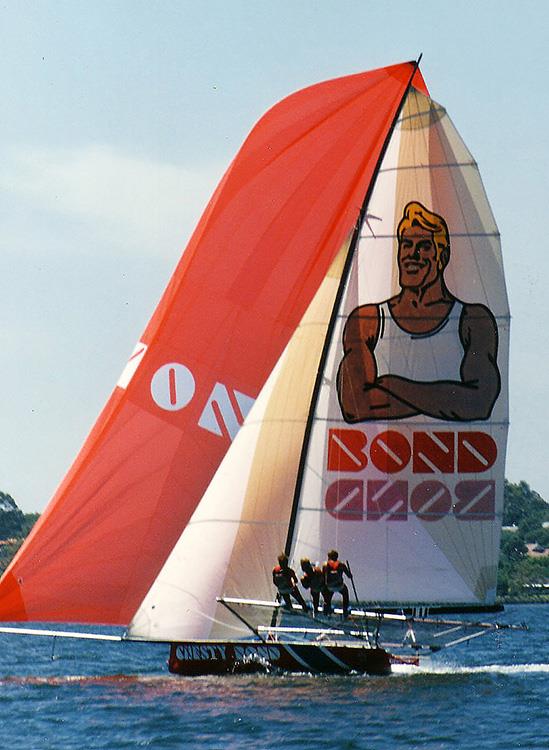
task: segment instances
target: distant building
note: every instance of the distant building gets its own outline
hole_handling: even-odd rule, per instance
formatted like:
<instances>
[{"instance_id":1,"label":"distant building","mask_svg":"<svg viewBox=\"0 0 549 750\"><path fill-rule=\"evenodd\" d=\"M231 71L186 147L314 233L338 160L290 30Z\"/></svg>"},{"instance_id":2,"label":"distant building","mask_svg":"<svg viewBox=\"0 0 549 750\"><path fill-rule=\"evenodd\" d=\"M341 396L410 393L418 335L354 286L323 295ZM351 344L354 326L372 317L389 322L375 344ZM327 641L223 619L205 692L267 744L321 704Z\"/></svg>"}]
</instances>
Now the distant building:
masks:
<instances>
[{"instance_id":1,"label":"distant building","mask_svg":"<svg viewBox=\"0 0 549 750\"><path fill-rule=\"evenodd\" d=\"M549 550L543 546L537 543L527 543L526 546L528 550L528 555L532 557L542 557L549 556Z\"/></svg>"}]
</instances>

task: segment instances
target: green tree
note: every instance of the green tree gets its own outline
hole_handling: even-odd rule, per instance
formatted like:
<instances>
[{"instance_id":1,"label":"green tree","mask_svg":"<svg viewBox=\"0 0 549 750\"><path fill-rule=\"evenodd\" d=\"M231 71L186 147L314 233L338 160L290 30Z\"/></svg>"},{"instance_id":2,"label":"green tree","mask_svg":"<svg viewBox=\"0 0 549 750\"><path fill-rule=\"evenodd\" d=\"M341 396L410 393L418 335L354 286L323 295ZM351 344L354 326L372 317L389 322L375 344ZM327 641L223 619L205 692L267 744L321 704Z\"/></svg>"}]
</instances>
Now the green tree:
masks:
<instances>
[{"instance_id":1,"label":"green tree","mask_svg":"<svg viewBox=\"0 0 549 750\"><path fill-rule=\"evenodd\" d=\"M541 545L549 549L549 528L543 528L538 532L536 541Z\"/></svg>"},{"instance_id":2,"label":"green tree","mask_svg":"<svg viewBox=\"0 0 549 750\"><path fill-rule=\"evenodd\" d=\"M549 582L549 558L535 558L528 556L527 543L537 542L544 546L549 544L549 530L542 527L543 522L549 519L549 506L538 493L531 489L525 481L515 484L505 481L503 524L509 526L513 525L518 527L517 532L502 532L500 549L500 561L498 573L498 596L516 599L537 599L547 596L544 589L534 585Z\"/></svg>"},{"instance_id":3,"label":"green tree","mask_svg":"<svg viewBox=\"0 0 549 750\"><path fill-rule=\"evenodd\" d=\"M541 598L545 594L544 590L536 587L549 581L549 557L526 557L518 564L509 581L509 595L515 598Z\"/></svg>"},{"instance_id":4,"label":"green tree","mask_svg":"<svg viewBox=\"0 0 549 750\"><path fill-rule=\"evenodd\" d=\"M541 526L544 521L549 520L549 506L537 492L531 489L529 485L524 481L514 484L506 480L504 490L504 501L503 526L510 526L514 525L529 533L531 529Z\"/></svg>"},{"instance_id":5,"label":"green tree","mask_svg":"<svg viewBox=\"0 0 549 750\"><path fill-rule=\"evenodd\" d=\"M17 537L22 534L24 515L10 495L0 491L0 539L7 539Z\"/></svg>"},{"instance_id":6,"label":"green tree","mask_svg":"<svg viewBox=\"0 0 549 750\"><path fill-rule=\"evenodd\" d=\"M515 563L524 558L527 554L527 548L519 534L511 532L507 532L503 531L501 539L500 550L501 558L510 563Z\"/></svg>"}]
</instances>

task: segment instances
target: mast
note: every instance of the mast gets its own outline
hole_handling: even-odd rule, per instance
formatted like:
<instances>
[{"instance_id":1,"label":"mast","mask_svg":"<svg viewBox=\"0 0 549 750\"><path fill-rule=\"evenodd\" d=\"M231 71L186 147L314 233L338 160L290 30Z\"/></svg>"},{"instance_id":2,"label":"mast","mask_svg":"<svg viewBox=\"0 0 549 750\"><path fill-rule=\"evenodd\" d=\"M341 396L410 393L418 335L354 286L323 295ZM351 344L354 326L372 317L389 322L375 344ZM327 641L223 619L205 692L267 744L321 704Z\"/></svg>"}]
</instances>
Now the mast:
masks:
<instances>
[{"instance_id":1,"label":"mast","mask_svg":"<svg viewBox=\"0 0 549 750\"><path fill-rule=\"evenodd\" d=\"M320 391L324 369L331 342L339 308L352 265L360 234L361 229L372 194L377 176L412 84L422 58L422 52L416 61L411 61L412 71L398 107L380 152L372 178L369 184L357 218L336 297L329 323L323 349L321 355L306 424L290 518L285 546L285 555L290 556L297 514L315 411Z\"/></svg>"}]
</instances>

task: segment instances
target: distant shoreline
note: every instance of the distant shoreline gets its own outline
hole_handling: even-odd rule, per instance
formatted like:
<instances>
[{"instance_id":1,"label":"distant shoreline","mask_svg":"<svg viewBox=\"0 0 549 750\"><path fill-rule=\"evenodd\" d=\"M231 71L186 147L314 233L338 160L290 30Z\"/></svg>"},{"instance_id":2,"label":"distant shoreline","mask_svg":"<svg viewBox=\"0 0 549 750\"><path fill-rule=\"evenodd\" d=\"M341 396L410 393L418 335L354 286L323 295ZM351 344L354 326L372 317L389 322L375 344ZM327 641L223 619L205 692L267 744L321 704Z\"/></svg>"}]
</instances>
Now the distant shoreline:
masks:
<instances>
[{"instance_id":1,"label":"distant shoreline","mask_svg":"<svg viewBox=\"0 0 549 750\"><path fill-rule=\"evenodd\" d=\"M549 604L549 595L544 599L539 598L537 599L503 599L499 602L504 606L507 604Z\"/></svg>"}]
</instances>

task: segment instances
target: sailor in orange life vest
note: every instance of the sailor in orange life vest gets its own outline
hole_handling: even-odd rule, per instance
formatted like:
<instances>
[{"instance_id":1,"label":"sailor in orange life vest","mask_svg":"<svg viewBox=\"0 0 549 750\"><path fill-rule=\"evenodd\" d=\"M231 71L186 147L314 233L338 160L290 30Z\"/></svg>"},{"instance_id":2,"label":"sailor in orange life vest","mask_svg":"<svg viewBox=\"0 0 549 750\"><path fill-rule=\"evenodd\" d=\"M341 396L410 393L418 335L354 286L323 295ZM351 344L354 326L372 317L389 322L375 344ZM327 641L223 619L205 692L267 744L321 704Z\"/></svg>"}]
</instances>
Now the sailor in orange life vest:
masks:
<instances>
[{"instance_id":1,"label":"sailor in orange life vest","mask_svg":"<svg viewBox=\"0 0 549 750\"><path fill-rule=\"evenodd\" d=\"M284 601L287 608L292 608L291 596L293 596L305 611L308 609L307 605L297 586L298 580L294 570L289 567L288 558L283 552L278 557L278 563L273 569L272 574L273 582L277 588L279 594Z\"/></svg>"},{"instance_id":2,"label":"sailor in orange life vest","mask_svg":"<svg viewBox=\"0 0 549 750\"><path fill-rule=\"evenodd\" d=\"M304 574L300 580L303 587L310 590L313 603L313 612L316 613L320 607L320 596L322 592L324 601L326 601L328 591L325 584L324 575L322 569L317 566L313 566L308 558L303 558L300 562L301 568Z\"/></svg>"},{"instance_id":3,"label":"sailor in orange life vest","mask_svg":"<svg viewBox=\"0 0 549 750\"><path fill-rule=\"evenodd\" d=\"M322 567L326 591L324 595L324 614L331 614L331 603L334 592L340 593L342 597L343 616L347 618L349 607L349 592L343 578L344 575L351 579L352 576L347 565L338 560L338 553L335 549L328 552L328 559Z\"/></svg>"},{"instance_id":4,"label":"sailor in orange life vest","mask_svg":"<svg viewBox=\"0 0 549 750\"><path fill-rule=\"evenodd\" d=\"M442 420L465 421L488 419L500 391L501 381L497 363L498 331L494 316L485 305L460 302L445 285L444 272L450 260L450 239L447 224L443 217L429 210L419 202L411 202L406 205L397 229L398 246L397 261L401 289L397 295L380 304L364 304L354 309L348 317L343 334L344 355L337 376L337 390L343 417L347 423L384 419L402 419L422 414Z\"/></svg>"}]
</instances>

